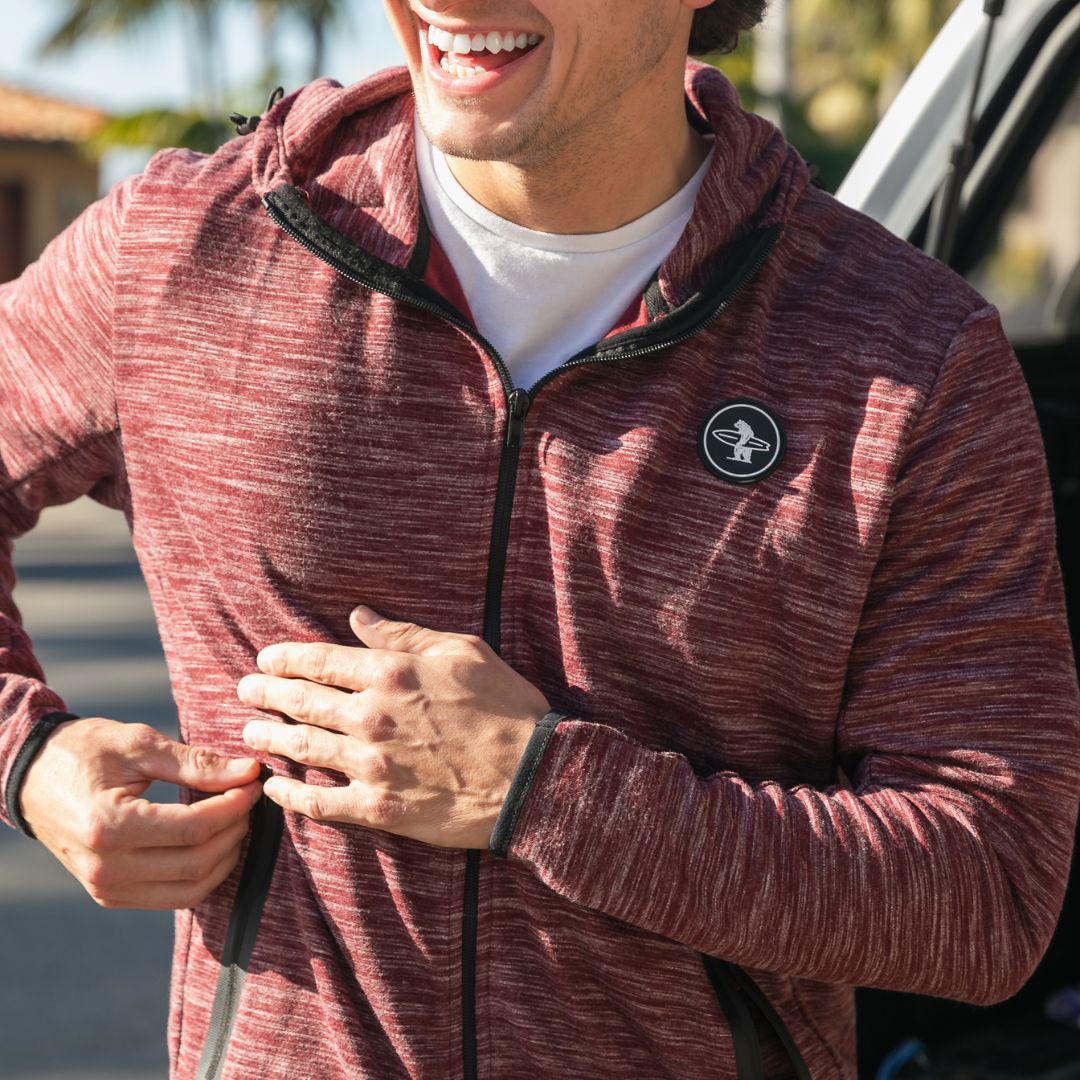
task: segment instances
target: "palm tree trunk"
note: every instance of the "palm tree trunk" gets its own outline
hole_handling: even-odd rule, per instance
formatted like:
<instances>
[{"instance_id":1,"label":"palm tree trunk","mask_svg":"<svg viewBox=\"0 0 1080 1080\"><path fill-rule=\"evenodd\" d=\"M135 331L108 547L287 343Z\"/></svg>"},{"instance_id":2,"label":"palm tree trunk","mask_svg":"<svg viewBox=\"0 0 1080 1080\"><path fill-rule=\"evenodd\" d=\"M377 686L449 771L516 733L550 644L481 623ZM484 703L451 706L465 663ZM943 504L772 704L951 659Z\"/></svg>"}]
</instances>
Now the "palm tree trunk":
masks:
<instances>
[{"instance_id":1,"label":"palm tree trunk","mask_svg":"<svg viewBox=\"0 0 1080 1080\"><path fill-rule=\"evenodd\" d=\"M323 75L324 61L325 57L326 17L324 13L313 10L308 20L311 39L312 53L312 59L309 79L314 80Z\"/></svg>"},{"instance_id":2,"label":"palm tree trunk","mask_svg":"<svg viewBox=\"0 0 1080 1080\"><path fill-rule=\"evenodd\" d=\"M791 90L791 40L789 0L773 0L764 21L754 34L754 52L753 83L758 96L756 111L784 130L784 107Z\"/></svg>"}]
</instances>

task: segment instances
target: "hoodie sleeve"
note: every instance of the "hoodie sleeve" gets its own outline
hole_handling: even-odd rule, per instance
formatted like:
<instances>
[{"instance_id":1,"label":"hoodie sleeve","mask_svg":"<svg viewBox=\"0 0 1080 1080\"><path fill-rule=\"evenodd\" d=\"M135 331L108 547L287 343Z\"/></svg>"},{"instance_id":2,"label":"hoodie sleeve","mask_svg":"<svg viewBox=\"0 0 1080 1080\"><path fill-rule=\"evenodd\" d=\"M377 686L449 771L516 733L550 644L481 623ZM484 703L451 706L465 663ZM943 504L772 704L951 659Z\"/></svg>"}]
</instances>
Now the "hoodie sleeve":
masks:
<instances>
[{"instance_id":1,"label":"hoodie sleeve","mask_svg":"<svg viewBox=\"0 0 1080 1080\"><path fill-rule=\"evenodd\" d=\"M21 779L44 739L60 721L71 718L59 696L47 686L12 597L15 581L12 559L13 540L33 528L43 508L67 502L87 493L106 505L122 506L123 471L113 381L113 296L121 225L139 178L134 177L118 185L71 224L18 279L0 287L0 819L28 831L17 806Z\"/></svg>"},{"instance_id":2,"label":"hoodie sleeve","mask_svg":"<svg viewBox=\"0 0 1080 1080\"><path fill-rule=\"evenodd\" d=\"M1075 826L1080 775L1080 707L1057 562L1052 504L1039 431L1026 385L992 306L968 316L954 339L913 431L895 488L889 524L848 666L844 701L836 722L837 758L852 784L825 788L748 782L731 772L697 776L685 756L645 748L600 721L548 716L526 752L496 828L491 851L528 864L547 886L571 901L736 964L804 979L907 991L988 1004L1015 994L1044 954L1062 905Z\"/></svg>"}]
</instances>

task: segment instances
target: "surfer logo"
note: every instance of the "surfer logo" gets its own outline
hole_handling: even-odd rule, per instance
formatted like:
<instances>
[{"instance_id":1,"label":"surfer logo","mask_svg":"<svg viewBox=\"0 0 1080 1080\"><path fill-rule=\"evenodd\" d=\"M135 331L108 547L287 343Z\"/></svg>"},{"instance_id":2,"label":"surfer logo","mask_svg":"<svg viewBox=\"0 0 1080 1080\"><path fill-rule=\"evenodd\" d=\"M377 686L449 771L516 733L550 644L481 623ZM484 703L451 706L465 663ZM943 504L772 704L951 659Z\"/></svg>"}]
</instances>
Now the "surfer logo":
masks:
<instances>
[{"instance_id":1,"label":"surfer logo","mask_svg":"<svg viewBox=\"0 0 1080 1080\"><path fill-rule=\"evenodd\" d=\"M734 446L732 455L728 460L747 463L752 463L751 455L756 451L766 451L771 450L771 444L755 437L753 429L747 421L740 419L735 422L733 430L716 430L712 432L713 437L728 445Z\"/></svg>"},{"instance_id":2,"label":"surfer logo","mask_svg":"<svg viewBox=\"0 0 1080 1080\"><path fill-rule=\"evenodd\" d=\"M699 455L709 471L729 482L742 484L755 482L765 478L781 463L785 450L784 432L777 418L765 405L744 398L723 403L711 410L700 430L698 441Z\"/></svg>"}]
</instances>

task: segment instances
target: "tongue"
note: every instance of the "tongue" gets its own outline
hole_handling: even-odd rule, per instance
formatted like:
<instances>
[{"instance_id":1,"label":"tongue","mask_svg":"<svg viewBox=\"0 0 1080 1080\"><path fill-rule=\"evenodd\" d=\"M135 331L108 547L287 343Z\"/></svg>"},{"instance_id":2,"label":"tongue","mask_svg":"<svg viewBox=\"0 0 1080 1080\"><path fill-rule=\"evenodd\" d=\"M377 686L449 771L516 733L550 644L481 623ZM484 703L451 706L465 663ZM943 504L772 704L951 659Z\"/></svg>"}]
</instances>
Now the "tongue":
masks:
<instances>
[{"instance_id":1,"label":"tongue","mask_svg":"<svg viewBox=\"0 0 1080 1080\"><path fill-rule=\"evenodd\" d=\"M525 55L532 47L525 49L516 49L495 54L486 51L479 54L459 54L452 52L447 54L450 63L463 67L474 67L486 71L493 71L514 61Z\"/></svg>"}]
</instances>

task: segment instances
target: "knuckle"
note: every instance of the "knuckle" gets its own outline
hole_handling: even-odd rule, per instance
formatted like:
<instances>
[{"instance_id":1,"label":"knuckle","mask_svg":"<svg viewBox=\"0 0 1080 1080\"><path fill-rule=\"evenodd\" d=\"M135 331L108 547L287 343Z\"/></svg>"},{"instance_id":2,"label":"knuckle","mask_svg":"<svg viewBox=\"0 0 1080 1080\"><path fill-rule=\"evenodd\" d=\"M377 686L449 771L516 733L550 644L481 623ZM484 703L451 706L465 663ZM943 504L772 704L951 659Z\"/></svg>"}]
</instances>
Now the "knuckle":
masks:
<instances>
[{"instance_id":1,"label":"knuckle","mask_svg":"<svg viewBox=\"0 0 1080 1080\"><path fill-rule=\"evenodd\" d=\"M83 861L79 869L82 881L91 893L99 892L114 882L108 863L103 859L92 857Z\"/></svg>"},{"instance_id":2,"label":"knuckle","mask_svg":"<svg viewBox=\"0 0 1080 1080\"><path fill-rule=\"evenodd\" d=\"M124 739L128 752L141 752L155 747L162 739L161 734L153 727L144 723L132 723L125 725Z\"/></svg>"},{"instance_id":3,"label":"knuckle","mask_svg":"<svg viewBox=\"0 0 1080 1080\"><path fill-rule=\"evenodd\" d=\"M302 728L294 730L289 737L290 748L294 756L300 758L305 758L310 755L312 748L312 740L310 732Z\"/></svg>"},{"instance_id":4,"label":"knuckle","mask_svg":"<svg viewBox=\"0 0 1080 1080\"><path fill-rule=\"evenodd\" d=\"M182 865L179 874L179 880L185 882L197 882L202 880L212 868L205 857L197 857L188 858Z\"/></svg>"},{"instance_id":5,"label":"knuckle","mask_svg":"<svg viewBox=\"0 0 1080 1080\"><path fill-rule=\"evenodd\" d=\"M404 806L397 800L390 797L377 797L370 800L366 806L365 815L370 824L378 828L386 828L393 825L399 821L403 815Z\"/></svg>"},{"instance_id":6,"label":"knuckle","mask_svg":"<svg viewBox=\"0 0 1080 1080\"><path fill-rule=\"evenodd\" d=\"M395 726L393 719L386 710L376 707L369 706L360 712L356 719L357 728L361 734L374 741L379 741L387 739L391 736Z\"/></svg>"},{"instance_id":7,"label":"knuckle","mask_svg":"<svg viewBox=\"0 0 1080 1080\"><path fill-rule=\"evenodd\" d=\"M323 820L325 812L322 799L318 792L307 792L301 798L301 808L304 815L316 821Z\"/></svg>"},{"instance_id":8,"label":"knuckle","mask_svg":"<svg viewBox=\"0 0 1080 1080\"><path fill-rule=\"evenodd\" d=\"M190 762L194 769L200 772L214 770L219 764L219 760L218 756L215 752L204 747L190 747L188 752Z\"/></svg>"},{"instance_id":9,"label":"knuckle","mask_svg":"<svg viewBox=\"0 0 1080 1080\"><path fill-rule=\"evenodd\" d=\"M297 666L307 675L317 680L327 674L328 668L328 656L325 650L316 648L305 650L298 659Z\"/></svg>"},{"instance_id":10,"label":"knuckle","mask_svg":"<svg viewBox=\"0 0 1080 1080\"><path fill-rule=\"evenodd\" d=\"M467 651L480 656L485 656L490 652L490 648L483 638L475 634L467 634L462 636L462 643Z\"/></svg>"},{"instance_id":11,"label":"knuckle","mask_svg":"<svg viewBox=\"0 0 1080 1080\"><path fill-rule=\"evenodd\" d=\"M387 756L383 753L376 751L365 755L362 765L362 774L365 781L371 784L383 784L389 781L391 774L391 764Z\"/></svg>"},{"instance_id":12,"label":"knuckle","mask_svg":"<svg viewBox=\"0 0 1080 1080\"><path fill-rule=\"evenodd\" d=\"M289 696L291 704L290 712L298 715L307 713L312 703L312 696L309 682L302 680L293 680L292 684L289 689Z\"/></svg>"},{"instance_id":13,"label":"knuckle","mask_svg":"<svg viewBox=\"0 0 1080 1080\"><path fill-rule=\"evenodd\" d=\"M178 837L181 847L196 847L206 842L212 835L210 823L197 819L184 822L179 828Z\"/></svg>"},{"instance_id":14,"label":"knuckle","mask_svg":"<svg viewBox=\"0 0 1080 1080\"><path fill-rule=\"evenodd\" d=\"M388 656L382 662L376 678L377 685L381 688L391 692L408 689L412 678L412 667L406 657Z\"/></svg>"},{"instance_id":15,"label":"knuckle","mask_svg":"<svg viewBox=\"0 0 1080 1080\"><path fill-rule=\"evenodd\" d=\"M88 850L95 852L109 850L115 844L115 827L103 817L96 815L91 815L84 822L80 830L82 843Z\"/></svg>"}]
</instances>

